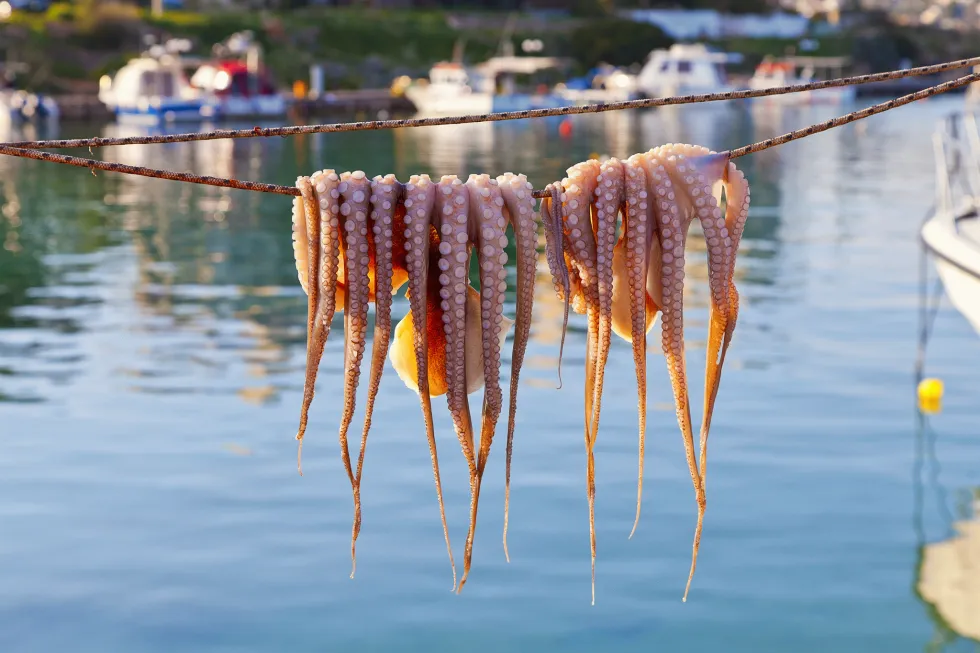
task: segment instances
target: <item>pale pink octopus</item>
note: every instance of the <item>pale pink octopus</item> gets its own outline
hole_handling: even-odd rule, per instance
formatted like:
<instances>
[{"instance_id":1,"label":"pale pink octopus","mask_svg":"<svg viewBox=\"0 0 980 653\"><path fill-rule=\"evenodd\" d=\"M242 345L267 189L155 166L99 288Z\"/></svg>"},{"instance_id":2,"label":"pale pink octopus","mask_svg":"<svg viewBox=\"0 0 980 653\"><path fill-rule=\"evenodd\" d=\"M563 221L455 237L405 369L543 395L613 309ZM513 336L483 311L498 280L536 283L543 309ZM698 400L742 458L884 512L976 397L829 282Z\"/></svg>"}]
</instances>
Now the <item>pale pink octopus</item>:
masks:
<instances>
[{"instance_id":1,"label":"pale pink octopus","mask_svg":"<svg viewBox=\"0 0 980 653\"><path fill-rule=\"evenodd\" d=\"M500 380L500 350L513 320L503 315L506 275L507 223L514 228L517 272L516 331L512 350L505 481L504 551L508 559L507 532L512 458L519 379L530 330L536 255L536 220L531 186L523 175L471 175L465 183L450 175L435 183L426 175L414 176L403 186L391 175L370 180L361 172L338 174L329 170L296 180L300 195L293 204L293 244L300 283L308 295L307 371L297 440L304 436L320 358L337 308L345 312L344 402L339 433L343 463L351 483L355 510L351 548L352 564L361 524L360 490L365 448L386 354L402 381L420 396L442 523L456 591L465 584L470 568L481 484L503 402ZM669 144L625 160L588 161L569 168L567 178L550 185L540 207L546 235L546 253L556 292L565 302L565 323L569 307L588 317L584 406L593 603L595 599L595 445L598 433L604 376L612 332L632 343L637 383L639 454L635 531L640 515L646 423L646 335L662 312L663 347L699 510L688 587L695 571L705 506L706 447L715 398L738 311L738 295L733 282L735 255L748 212L749 192L745 178L725 156L699 147ZM696 457L684 359L683 300L685 249L688 227L696 218L701 224L707 248L711 299L704 416L700 434L700 458ZM462 576L457 584L443 501L430 397L445 394L455 430L469 470L471 505ZM357 465L352 465L347 440L366 342L368 305L377 306L369 388ZM391 295L407 282L410 311L391 332ZM484 387L478 444L467 396ZM479 293L470 286L469 265L474 248L479 266ZM719 209L723 189L726 215Z\"/></svg>"},{"instance_id":2,"label":"pale pink octopus","mask_svg":"<svg viewBox=\"0 0 980 653\"><path fill-rule=\"evenodd\" d=\"M426 175L413 176L403 187L391 175L369 181L361 171L342 175L327 171L296 180L301 196L293 203L294 251L301 285L309 296L307 376L298 439L302 442L319 362L334 313L341 306L345 317L344 405L341 417L340 438L342 458L352 486L355 514L352 535L352 561L361 524L360 487L366 442L385 357L389 353L398 376L419 395L431 457L443 529L452 568L454 588L461 589L470 568L480 485L503 402L500 384L500 349L513 320L503 315L506 280L506 225L514 224L518 241L518 333L514 346L508 440L513 441L517 382L529 331L533 277L535 217L531 190L525 178L509 174L496 179L473 175L466 183L449 176L434 184ZM457 584L443 501L430 397L445 394L471 475L471 508L463 575ZM352 465L347 443L366 340L368 304L376 304L375 334L367 403L357 466ZM485 387L479 446L475 444L466 395ZM410 311L395 327L392 342L391 295L407 282ZM468 284L469 255L475 246L480 267L480 293Z\"/></svg>"},{"instance_id":3,"label":"pale pink octopus","mask_svg":"<svg viewBox=\"0 0 980 653\"><path fill-rule=\"evenodd\" d=\"M594 449L600 413L604 368L608 352L610 330L633 344L638 389L639 463L635 532L641 507L646 413L646 333L652 326L657 312L662 312L662 343L698 507L698 517L686 596L695 570L706 502L704 489L707 439L724 357L734 329L738 298L733 283L735 253L748 210L748 188L744 177L725 156L695 146L668 144L626 160L589 161L572 167L560 185L561 211L556 200L547 196L541 204L550 264L557 293L577 311L588 315L585 403L585 424L594 599L595 555L594 500ZM687 389L683 332L683 300L685 247L689 225L699 219L707 244L711 309L704 419L700 441L700 464L696 455ZM722 216L713 188L718 183L725 191L727 216ZM617 240L617 215L622 215L622 231ZM559 254L560 243L566 255Z\"/></svg>"}]
</instances>

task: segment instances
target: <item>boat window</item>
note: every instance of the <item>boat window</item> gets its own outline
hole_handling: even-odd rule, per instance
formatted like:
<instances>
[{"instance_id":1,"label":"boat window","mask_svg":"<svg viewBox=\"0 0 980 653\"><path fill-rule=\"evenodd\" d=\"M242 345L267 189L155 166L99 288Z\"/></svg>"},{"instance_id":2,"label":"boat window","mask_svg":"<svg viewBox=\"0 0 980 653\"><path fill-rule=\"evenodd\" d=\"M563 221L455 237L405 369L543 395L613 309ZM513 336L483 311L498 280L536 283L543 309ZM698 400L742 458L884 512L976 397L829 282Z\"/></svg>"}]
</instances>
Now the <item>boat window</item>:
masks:
<instances>
[{"instance_id":1,"label":"boat window","mask_svg":"<svg viewBox=\"0 0 980 653\"><path fill-rule=\"evenodd\" d=\"M175 87L173 75L166 71L152 71L148 70L141 73L140 86L140 95L166 97L171 97L175 95Z\"/></svg>"},{"instance_id":2,"label":"boat window","mask_svg":"<svg viewBox=\"0 0 980 653\"><path fill-rule=\"evenodd\" d=\"M669 70L671 62L667 61L665 61L661 64L660 68L660 72L666 72Z\"/></svg>"},{"instance_id":3,"label":"boat window","mask_svg":"<svg viewBox=\"0 0 980 653\"><path fill-rule=\"evenodd\" d=\"M212 82L212 88L216 91L221 92L227 90L231 83L231 77L228 72L224 70L220 70L215 75Z\"/></svg>"},{"instance_id":4,"label":"boat window","mask_svg":"<svg viewBox=\"0 0 980 653\"><path fill-rule=\"evenodd\" d=\"M682 60L677 62L677 69L679 73L687 73L691 72L692 66L691 62L686 60Z\"/></svg>"},{"instance_id":5,"label":"boat window","mask_svg":"<svg viewBox=\"0 0 980 653\"><path fill-rule=\"evenodd\" d=\"M232 95L245 96L250 95L249 82L249 76L244 72L237 72L232 75Z\"/></svg>"}]
</instances>

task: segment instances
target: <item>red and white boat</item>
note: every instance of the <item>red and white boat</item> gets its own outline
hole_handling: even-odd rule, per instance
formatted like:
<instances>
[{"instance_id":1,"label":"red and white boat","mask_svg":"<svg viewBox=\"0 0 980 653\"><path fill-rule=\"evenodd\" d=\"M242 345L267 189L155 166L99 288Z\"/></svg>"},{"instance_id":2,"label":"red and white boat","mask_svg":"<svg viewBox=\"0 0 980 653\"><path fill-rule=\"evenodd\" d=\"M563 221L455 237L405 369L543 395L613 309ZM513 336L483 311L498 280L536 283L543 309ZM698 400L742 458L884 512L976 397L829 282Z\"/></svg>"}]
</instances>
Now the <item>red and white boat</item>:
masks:
<instances>
[{"instance_id":1,"label":"red and white boat","mask_svg":"<svg viewBox=\"0 0 980 653\"><path fill-rule=\"evenodd\" d=\"M232 60L217 60L202 64L190 78L190 85L204 96L210 105L215 107L216 117L222 119L251 119L276 118L284 116L288 110L285 96L278 91L264 68L250 61Z\"/></svg>"},{"instance_id":2,"label":"red and white boat","mask_svg":"<svg viewBox=\"0 0 980 653\"><path fill-rule=\"evenodd\" d=\"M749 88L756 90L785 86L803 84L842 76L841 71L848 62L846 58L832 57L785 57L781 59L766 57L759 65L749 83ZM811 104L846 104L854 101L856 90L855 86L842 86L802 92L753 98L754 103L772 103L788 105Z\"/></svg>"}]
</instances>

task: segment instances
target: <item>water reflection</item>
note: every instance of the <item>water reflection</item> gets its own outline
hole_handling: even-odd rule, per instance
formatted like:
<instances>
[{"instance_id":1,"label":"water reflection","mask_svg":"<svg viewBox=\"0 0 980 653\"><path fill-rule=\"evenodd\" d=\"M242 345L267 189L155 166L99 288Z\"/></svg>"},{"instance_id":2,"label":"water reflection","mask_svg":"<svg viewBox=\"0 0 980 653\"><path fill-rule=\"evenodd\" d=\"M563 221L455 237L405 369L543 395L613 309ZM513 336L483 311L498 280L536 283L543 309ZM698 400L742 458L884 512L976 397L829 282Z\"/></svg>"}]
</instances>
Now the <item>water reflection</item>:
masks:
<instances>
[{"instance_id":1,"label":"water reflection","mask_svg":"<svg viewBox=\"0 0 980 653\"><path fill-rule=\"evenodd\" d=\"M914 591L935 625L933 637L925 647L925 651L943 651L964 637L980 642L980 487L960 492L956 512L950 510L948 494L940 479L940 465L936 454L937 434L931 425L929 416L919 412L915 434L914 494L913 521L917 545ZM941 536L930 541L928 534L930 524L938 524L943 532ZM931 509L925 501L930 494L935 506Z\"/></svg>"},{"instance_id":2,"label":"water reflection","mask_svg":"<svg viewBox=\"0 0 980 653\"><path fill-rule=\"evenodd\" d=\"M139 341L139 354L112 368L128 390L153 393L236 392L249 401L272 401L295 382L289 361L303 345L302 318L306 305L295 282L288 231L289 199L124 175L89 175L35 163L3 161L11 173L4 176L1 267L7 288L0 296L0 324L40 332L72 333L87 328L85 308L104 302L106 276L131 295L136 312L124 319L124 331ZM570 163L592 156L625 156L664 141L700 142L721 150L749 139L744 111L719 106L607 113L545 120L527 120L363 133L315 134L293 139L272 138L108 147L102 155L125 164L288 183L299 173L321 168L364 169L373 175L393 170L401 177L423 171L435 176L511 170L525 172L537 187L562 177ZM533 337L555 355L538 361L540 369L555 369L562 305L556 301L546 277L537 285ZM738 275L763 284L768 270L751 262L778 256L777 218L751 222ZM692 346L703 340L707 271L703 240L693 233L688 285ZM210 391L198 376L228 375L243 364L248 378ZM5 331L3 361L30 358L35 365L45 359L34 349L11 349L12 330ZM6 389L30 379L35 368L3 362ZM751 179L757 199L753 211L765 212L766 188L776 184L777 177ZM161 132L147 127L108 125L103 136L124 137ZM57 349L54 368L70 375L63 352ZM43 400L45 392L21 394L7 390L5 396ZM52 179L60 191L52 201L47 190ZM26 230L19 215L26 211L34 218ZM573 315L571 331L580 334L583 324ZM513 284L507 294L513 308ZM743 301L756 301L750 290Z\"/></svg>"},{"instance_id":3,"label":"water reflection","mask_svg":"<svg viewBox=\"0 0 980 653\"><path fill-rule=\"evenodd\" d=\"M594 608L588 602L589 567L581 428L584 323L574 315L566 344L562 392L554 391L561 311L542 263L515 446L509 565L500 551L503 451L492 455L473 582L462 598L451 594L418 399L386 371L376 412L357 582L349 574L350 491L331 436L341 398L342 339L331 339L321 372L308 477L295 475L293 432L302 379L305 303L295 279L289 232L289 199L0 159L0 396L43 404L0 405L0 529L0 650L243 651L315 651L328 647L370 650L553 650L816 651L917 650L935 630L911 586L917 544L953 542L952 524L971 513L925 500L927 537L917 541L908 527L909 453L894 438L908 430L908 373L914 357L917 228L932 191L930 136L943 107L924 103L738 162L753 184L753 206L737 270L743 305L716 414L712 496L693 602L680 604L694 524L693 504L675 419L663 363L651 361L647 488L642 528L627 542L634 513L636 458L635 376L628 346L614 341L607 374L608 412L599 441L600 595ZM827 117L826 109L799 108L765 120L745 111L708 119L685 111L649 111L539 123L503 123L470 131L378 132L105 151L141 164L287 183L320 167L409 174L525 171L537 187L561 177L567 165L594 154L626 154L666 141L695 141L720 150ZM931 346L930 367L947 382L942 480L951 487L976 487L975 446L975 332L954 320ZM451 535L459 547L469 505L465 471L443 402L435 403ZM690 255L689 371L704 369L704 255ZM362 628L367 614L380 616L374 629Z\"/></svg>"}]
</instances>

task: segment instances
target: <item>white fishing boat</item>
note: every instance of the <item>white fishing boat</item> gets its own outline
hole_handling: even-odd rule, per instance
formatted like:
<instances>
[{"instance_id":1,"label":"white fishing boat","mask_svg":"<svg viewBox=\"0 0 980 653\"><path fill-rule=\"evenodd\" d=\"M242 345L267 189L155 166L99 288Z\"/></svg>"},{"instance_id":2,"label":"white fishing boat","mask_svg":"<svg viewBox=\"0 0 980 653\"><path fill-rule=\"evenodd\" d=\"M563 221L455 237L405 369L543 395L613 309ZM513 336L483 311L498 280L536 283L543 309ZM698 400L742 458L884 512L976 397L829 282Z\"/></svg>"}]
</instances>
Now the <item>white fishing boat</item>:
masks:
<instances>
[{"instance_id":1,"label":"white fishing boat","mask_svg":"<svg viewBox=\"0 0 980 653\"><path fill-rule=\"evenodd\" d=\"M670 97L680 95L727 92L735 89L729 82L725 66L742 61L742 55L735 53L716 52L708 49L704 44L674 44L668 49L660 49L652 51L637 77L636 83L638 92L647 97L653 98Z\"/></svg>"},{"instance_id":2,"label":"white fishing boat","mask_svg":"<svg viewBox=\"0 0 980 653\"><path fill-rule=\"evenodd\" d=\"M848 63L848 59L843 57L785 57L777 59L767 56L758 66L749 82L749 88L755 90L808 83L841 77L843 68ZM844 104L852 102L856 96L856 86L842 86L802 92L753 98L752 102L799 105L804 104Z\"/></svg>"},{"instance_id":3,"label":"white fishing boat","mask_svg":"<svg viewBox=\"0 0 980 653\"><path fill-rule=\"evenodd\" d=\"M219 118L231 120L248 118L253 119L278 118L286 115L288 107L285 96L278 91L264 69L239 60L218 60L205 63L197 69L190 79L191 86L200 91L209 103L213 105Z\"/></svg>"},{"instance_id":4,"label":"white fishing boat","mask_svg":"<svg viewBox=\"0 0 980 653\"><path fill-rule=\"evenodd\" d=\"M18 77L30 73L30 68L26 64L8 61L0 65L0 124L14 126L29 124L48 126L58 121L60 113L57 103L52 97L41 93L31 92L19 87L17 81Z\"/></svg>"},{"instance_id":5,"label":"white fishing boat","mask_svg":"<svg viewBox=\"0 0 980 653\"><path fill-rule=\"evenodd\" d=\"M268 71L262 64L262 47L256 42L252 31L242 31L231 35L228 39L212 47L213 60L201 62L189 80L192 87L200 92L207 101L215 106L219 118L223 120L248 119L253 120L280 118L286 115L288 108L286 98L277 88Z\"/></svg>"},{"instance_id":6,"label":"white fishing boat","mask_svg":"<svg viewBox=\"0 0 980 653\"><path fill-rule=\"evenodd\" d=\"M155 45L140 57L131 60L113 76L104 76L100 81L99 99L115 114L120 121L147 124L210 120L217 115L217 104L191 85L187 77L179 53L183 45L169 42L163 46Z\"/></svg>"},{"instance_id":7,"label":"white fishing boat","mask_svg":"<svg viewBox=\"0 0 980 653\"><path fill-rule=\"evenodd\" d=\"M0 89L0 122L12 125L19 125L27 123L39 124L57 122L60 114L58 105L51 97L43 94L33 93L18 89Z\"/></svg>"},{"instance_id":8,"label":"white fishing boat","mask_svg":"<svg viewBox=\"0 0 980 653\"><path fill-rule=\"evenodd\" d=\"M934 213L921 228L921 241L933 256L946 293L952 303L980 334L980 133L976 114L968 113L950 119L950 123L936 135L937 165L937 197Z\"/></svg>"},{"instance_id":9,"label":"white fishing boat","mask_svg":"<svg viewBox=\"0 0 980 653\"><path fill-rule=\"evenodd\" d=\"M631 100L636 96L637 80L636 76L618 68L607 66L602 66L590 72L587 76L556 85L555 92L574 105L611 103Z\"/></svg>"},{"instance_id":10,"label":"white fishing boat","mask_svg":"<svg viewBox=\"0 0 980 653\"><path fill-rule=\"evenodd\" d=\"M558 107L569 105L568 100L540 85L532 92L518 90L515 79L515 75L533 75L545 70L561 68L564 64L560 59L549 57L517 56L501 56L492 58L476 66L466 67L456 62L440 62L431 67L428 80L415 80L408 83L402 91L415 106L419 113L425 115L459 115Z\"/></svg>"}]
</instances>

